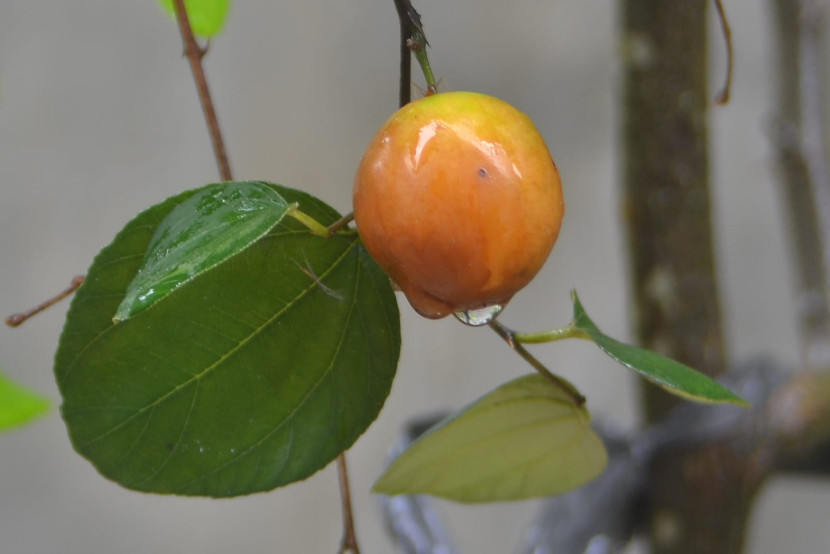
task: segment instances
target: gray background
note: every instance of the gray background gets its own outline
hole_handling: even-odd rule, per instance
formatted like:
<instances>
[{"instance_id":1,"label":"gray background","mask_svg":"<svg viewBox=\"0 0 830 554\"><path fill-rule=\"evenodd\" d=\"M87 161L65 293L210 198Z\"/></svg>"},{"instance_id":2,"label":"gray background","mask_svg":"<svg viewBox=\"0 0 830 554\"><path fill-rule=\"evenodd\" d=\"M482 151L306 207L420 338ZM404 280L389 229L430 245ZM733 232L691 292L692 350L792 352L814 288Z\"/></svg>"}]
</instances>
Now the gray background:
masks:
<instances>
[{"instance_id":1,"label":"gray background","mask_svg":"<svg viewBox=\"0 0 830 554\"><path fill-rule=\"evenodd\" d=\"M63 288L135 213L171 194L218 179L207 136L177 31L151 0L116 2L109 0L1 0L0 15L0 311L4 315L32 305ZM431 61L446 90L477 90L502 97L532 116L546 138L563 176L568 211L559 243L543 272L503 313L504 323L526 331L564 324L569 320L568 289L577 286L590 313L612 335L627 339L627 278L616 182L617 101L620 71L614 2L518 0L422 0L419 4L432 46ZM225 33L213 43L206 64L236 177L266 179L314 192L344 213L350 209L351 179L365 143L397 105L397 21L391 1L305 2L235 2ZM36 424L0 438L0 549L3 553L208 552L333 553L341 535L336 475L331 467L303 482L271 493L224 501L153 496L130 492L100 477L91 465L73 452L57 410ZM718 257L731 359L769 353L789 364L797 361L788 267L767 130L772 112L772 26L765 1L729 1L738 59L732 105L712 111L712 164ZM448 321L421 320L402 302L404 348L398 375L383 413L350 452L359 537L366 554L389 552L369 490L399 426L412 415L464 404L503 381L530 371L493 334ZM824 552L829 541L830 483L778 478L763 491L751 528L750 551L763 554ZM637 423L635 382L585 342L535 348L548 366L575 382L588 397L591 412L629 428ZM15 330L0 328L0 365L12 376L59 401L50 367L67 303ZM463 552L510 553L534 513L535 502L478 507L439 504ZM719 82L723 70L722 41L712 36L712 82Z\"/></svg>"}]
</instances>

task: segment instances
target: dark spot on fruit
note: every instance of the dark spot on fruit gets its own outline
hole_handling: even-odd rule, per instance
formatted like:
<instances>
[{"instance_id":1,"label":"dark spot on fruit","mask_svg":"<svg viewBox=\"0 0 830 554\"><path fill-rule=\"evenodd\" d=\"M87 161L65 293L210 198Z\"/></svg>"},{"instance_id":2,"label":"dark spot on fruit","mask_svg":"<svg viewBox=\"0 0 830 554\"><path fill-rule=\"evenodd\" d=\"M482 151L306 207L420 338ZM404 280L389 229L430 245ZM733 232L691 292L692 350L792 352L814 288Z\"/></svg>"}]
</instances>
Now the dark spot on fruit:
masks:
<instances>
[{"instance_id":1,"label":"dark spot on fruit","mask_svg":"<svg viewBox=\"0 0 830 554\"><path fill-rule=\"evenodd\" d=\"M480 167L478 170L478 173L481 178L485 178L488 176L488 172L487 171L484 167Z\"/></svg>"}]
</instances>

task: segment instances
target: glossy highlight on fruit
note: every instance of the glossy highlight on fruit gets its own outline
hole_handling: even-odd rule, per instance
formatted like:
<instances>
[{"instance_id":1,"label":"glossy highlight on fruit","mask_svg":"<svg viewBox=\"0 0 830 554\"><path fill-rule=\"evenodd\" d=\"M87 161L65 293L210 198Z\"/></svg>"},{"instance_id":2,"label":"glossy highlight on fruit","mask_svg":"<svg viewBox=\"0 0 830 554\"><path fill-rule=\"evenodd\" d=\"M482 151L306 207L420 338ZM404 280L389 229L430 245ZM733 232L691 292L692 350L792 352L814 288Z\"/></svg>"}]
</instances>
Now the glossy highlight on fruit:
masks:
<instances>
[{"instance_id":1,"label":"glossy highlight on fruit","mask_svg":"<svg viewBox=\"0 0 830 554\"><path fill-rule=\"evenodd\" d=\"M429 96L404 106L387 121L372 140L361 161L354 182L354 212L359 234L371 255L403 291L413 308L424 317L437 319L454 312L463 312L507 303L515 293L529 283L544 264L558 235L564 210L559 174L543 139L528 116L498 98L471 92L447 92Z\"/></svg>"}]
</instances>

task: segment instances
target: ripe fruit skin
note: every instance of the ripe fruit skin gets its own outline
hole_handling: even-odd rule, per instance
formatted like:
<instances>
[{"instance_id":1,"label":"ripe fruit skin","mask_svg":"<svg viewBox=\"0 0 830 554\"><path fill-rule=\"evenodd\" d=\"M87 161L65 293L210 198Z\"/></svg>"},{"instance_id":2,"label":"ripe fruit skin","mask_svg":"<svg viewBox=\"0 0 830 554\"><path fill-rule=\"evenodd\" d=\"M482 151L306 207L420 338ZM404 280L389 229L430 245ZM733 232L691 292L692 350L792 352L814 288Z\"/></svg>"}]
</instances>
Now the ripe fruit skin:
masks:
<instances>
[{"instance_id":1,"label":"ripe fruit skin","mask_svg":"<svg viewBox=\"0 0 830 554\"><path fill-rule=\"evenodd\" d=\"M528 117L500 99L472 92L446 92L417 100L401 108L381 127L362 158L354 182L354 213L359 233L368 251L404 292L413 308L425 317L436 319L457 311L467 311L508 302L516 292L528 284L543 265L558 235L564 211L560 177L543 139Z\"/></svg>"}]
</instances>

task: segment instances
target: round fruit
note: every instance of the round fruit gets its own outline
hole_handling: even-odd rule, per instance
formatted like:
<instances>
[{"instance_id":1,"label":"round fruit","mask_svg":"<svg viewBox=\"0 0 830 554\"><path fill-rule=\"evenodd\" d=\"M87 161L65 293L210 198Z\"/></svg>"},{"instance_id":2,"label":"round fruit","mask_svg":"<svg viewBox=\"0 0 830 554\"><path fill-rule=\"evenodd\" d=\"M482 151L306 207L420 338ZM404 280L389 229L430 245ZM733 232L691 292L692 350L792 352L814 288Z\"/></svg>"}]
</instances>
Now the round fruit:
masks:
<instances>
[{"instance_id":1,"label":"round fruit","mask_svg":"<svg viewBox=\"0 0 830 554\"><path fill-rule=\"evenodd\" d=\"M500 99L472 92L450 92L432 95L405 105L385 123L371 142L358 167L354 185L354 212L359 234L371 255L399 286L415 310L427 318L440 318L449 314L505 304L534 277L544 263L558 235L564 210L559 174L541 135L527 116Z\"/></svg>"}]
</instances>

